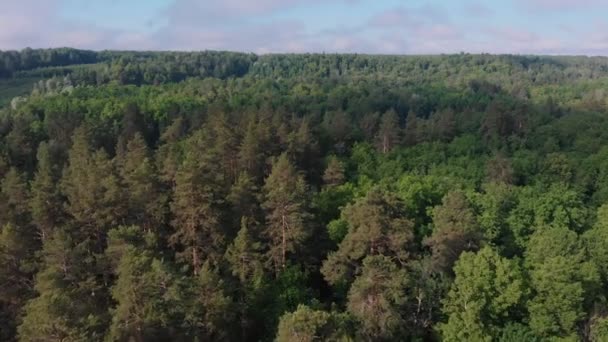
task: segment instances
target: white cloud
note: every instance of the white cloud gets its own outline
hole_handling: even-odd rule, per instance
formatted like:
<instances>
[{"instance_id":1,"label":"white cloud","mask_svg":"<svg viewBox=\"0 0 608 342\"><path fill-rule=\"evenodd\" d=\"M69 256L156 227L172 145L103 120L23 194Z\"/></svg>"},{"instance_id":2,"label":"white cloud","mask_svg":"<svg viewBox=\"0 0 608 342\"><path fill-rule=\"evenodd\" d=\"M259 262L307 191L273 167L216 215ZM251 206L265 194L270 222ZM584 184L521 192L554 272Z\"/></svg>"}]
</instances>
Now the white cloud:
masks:
<instances>
[{"instance_id":1,"label":"white cloud","mask_svg":"<svg viewBox=\"0 0 608 342\"><path fill-rule=\"evenodd\" d=\"M176 0L153 19L165 24L152 31L148 26L139 30L121 30L98 27L90 23L68 21L59 15L60 0L20 0L4 4L0 17L0 49L14 49L28 46L35 47L69 46L95 49L234 50L260 53L279 52L349 52L372 53L454 53L461 52L529 53L608 54L608 37L605 28L592 23L569 30L564 26L556 27L551 34L543 34L527 27L493 26L460 20L438 6L404 6L382 10L377 13L369 13L367 18L358 22L336 22L332 28L317 29L311 18L298 18L293 16L293 8L316 5L321 10L328 1L345 6L359 6L363 0L264 0L257 1L233 0L216 1L198 0ZM558 0L529 0L528 6L539 8L565 9L596 4L600 0L580 0L576 1ZM467 13L490 13L491 9L469 1L462 4L462 10ZM291 10L292 16L281 16ZM525 0L514 0L522 5Z\"/></svg>"}]
</instances>

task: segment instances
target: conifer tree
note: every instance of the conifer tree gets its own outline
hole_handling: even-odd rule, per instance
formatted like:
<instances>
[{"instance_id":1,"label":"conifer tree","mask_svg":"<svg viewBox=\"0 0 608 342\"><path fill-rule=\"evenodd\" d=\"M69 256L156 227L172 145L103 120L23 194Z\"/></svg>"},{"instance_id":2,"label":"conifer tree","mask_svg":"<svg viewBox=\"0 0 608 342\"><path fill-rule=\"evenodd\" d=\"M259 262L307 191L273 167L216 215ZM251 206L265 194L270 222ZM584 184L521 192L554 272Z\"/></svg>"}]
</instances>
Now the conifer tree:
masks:
<instances>
[{"instance_id":1,"label":"conifer tree","mask_svg":"<svg viewBox=\"0 0 608 342\"><path fill-rule=\"evenodd\" d=\"M138 243L133 243L134 239L154 241L153 233L142 234L140 227L123 227L109 232L110 240L108 249L112 257L118 257L118 262L115 273L117 277L116 282L112 289L112 296L118 305L111 310L112 320L109 331L108 340L115 341L131 340L140 341L168 339L179 334L179 309L183 307L183 293L180 278L168 263L155 257L153 251L145 241Z\"/></svg>"},{"instance_id":2,"label":"conifer tree","mask_svg":"<svg viewBox=\"0 0 608 342\"><path fill-rule=\"evenodd\" d=\"M219 157L219 161L221 164L221 169L227 181L231 183L235 181L239 175L238 162L238 154L240 138L238 134L237 127L231 122L227 114L221 113L211 117L207 135L208 134L214 138L209 141L213 141L212 145Z\"/></svg>"},{"instance_id":3,"label":"conifer tree","mask_svg":"<svg viewBox=\"0 0 608 342\"><path fill-rule=\"evenodd\" d=\"M398 268L387 256L377 255L370 255L364 259L361 273L355 280L349 292L347 306L348 310L361 324L361 334L364 339L393 339L398 338L400 329L404 327L404 319L401 312L401 307L406 301L405 290L407 283L407 279L405 271Z\"/></svg>"},{"instance_id":4,"label":"conifer tree","mask_svg":"<svg viewBox=\"0 0 608 342\"><path fill-rule=\"evenodd\" d=\"M404 133L404 142L406 146L412 146L417 144L420 140L419 134L420 130L419 124L419 120L417 117L416 113L410 111L406 117L406 121Z\"/></svg>"},{"instance_id":5,"label":"conifer tree","mask_svg":"<svg viewBox=\"0 0 608 342\"><path fill-rule=\"evenodd\" d=\"M401 134L400 129L399 118L397 114L394 110L390 110L385 113L382 116L379 128L376 139L377 146L379 151L384 154L388 153L394 148L399 145L400 141L400 136Z\"/></svg>"},{"instance_id":6,"label":"conifer tree","mask_svg":"<svg viewBox=\"0 0 608 342\"><path fill-rule=\"evenodd\" d=\"M329 254L328 258L323 264L321 271L329 283L334 285L344 282L352 281L353 277L360 272L361 262L366 256L381 255L392 257L402 266L409 260L412 247L414 226L412 221L407 218L403 203L392 194L383 192L377 189L373 189L363 198L345 208L343 212L343 217L349 227L348 233L340 244L338 250Z\"/></svg>"},{"instance_id":7,"label":"conifer tree","mask_svg":"<svg viewBox=\"0 0 608 342\"><path fill-rule=\"evenodd\" d=\"M32 216L32 220L38 229L38 233L42 241L52 234L53 229L59 226L64 219L64 214L62 205L63 201L58 184L60 177L59 171L57 165L54 165L50 155L49 146L46 142L40 144L37 155L38 163L38 168L31 185L31 199L29 203Z\"/></svg>"},{"instance_id":8,"label":"conifer tree","mask_svg":"<svg viewBox=\"0 0 608 342\"><path fill-rule=\"evenodd\" d=\"M120 174L123 182L126 187L127 215L126 223L131 224L137 224L143 229L148 231L161 229L165 221L166 214L166 196L162 191L160 183L157 177L157 173L148 148L141 134L135 133L134 137L127 143L125 156L119 156Z\"/></svg>"},{"instance_id":9,"label":"conifer tree","mask_svg":"<svg viewBox=\"0 0 608 342\"><path fill-rule=\"evenodd\" d=\"M20 319L23 313L23 306L28 299L33 295L33 275L36 269L36 254L37 244L33 236L28 236L27 233L10 223L0 227L0 340L11 340L15 336L16 326Z\"/></svg>"},{"instance_id":10,"label":"conifer tree","mask_svg":"<svg viewBox=\"0 0 608 342\"><path fill-rule=\"evenodd\" d=\"M234 290L233 290L236 308L238 312L241 330L240 339L245 340L251 338L260 327L256 325L256 312L264 312L258 307L262 302L265 293L264 271L263 264L263 253L261 244L254 239L248 227L248 220L244 216L241 221L241 228L233 242L227 249L225 257L229 265L232 275L238 279Z\"/></svg>"},{"instance_id":11,"label":"conifer tree","mask_svg":"<svg viewBox=\"0 0 608 342\"><path fill-rule=\"evenodd\" d=\"M223 219L221 207L224 201L222 174L217 169L218 165L216 157L208 151L202 151L206 140L203 132L199 131L189 139L184 160L179 168L174 180L173 200L171 204L173 233L170 238L170 242L178 251L178 258L190 264L195 275L204 261L209 258L214 264L219 261L224 252L225 232L222 228Z\"/></svg>"},{"instance_id":12,"label":"conifer tree","mask_svg":"<svg viewBox=\"0 0 608 342\"><path fill-rule=\"evenodd\" d=\"M293 341L300 342L327 341L350 341L351 337L349 336L351 332L347 331L346 320L342 315L319 310L315 310L305 305L300 305L295 312L287 313L281 317L278 327L277 335L275 340L278 342L289 342Z\"/></svg>"},{"instance_id":13,"label":"conifer tree","mask_svg":"<svg viewBox=\"0 0 608 342\"><path fill-rule=\"evenodd\" d=\"M268 146L269 145L262 133L262 129L259 124L252 120L251 119L246 129L238 151L238 160L240 169L246 172L256 180L262 180L264 175L266 153L263 146Z\"/></svg>"},{"instance_id":14,"label":"conifer tree","mask_svg":"<svg viewBox=\"0 0 608 342\"><path fill-rule=\"evenodd\" d=\"M76 130L73 137L73 145L69 153L69 162L62 179L62 187L67 199L66 211L72 220L74 225L78 227L78 232L83 238L92 238L97 244L97 249L100 253L104 247L105 236L108 230L122 223L126 213L124 192L120 184L112 163L103 149L92 154L89 144L86 129L82 127Z\"/></svg>"},{"instance_id":15,"label":"conifer tree","mask_svg":"<svg viewBox=\"0 0 608 342\"><path fill-rule=\"evenodd\" d=\"M225 284L218 274L216 270L211 267L210 262L205 262L202 266L194 280L189 297L193 299L189 307L185 317L184 323L187 328L199 340L209 341L214 340L230 340L230 337L238 333L228 325L232 322L234 315L234 310L232 298L226 294Z\"/></svg>"},{"instance_id":16,"label":"conifer tree","mask_svg":"<svg viewBox=\"0 0 608 342\"><path fill-rule=\"evenodd\" d=\"M241 223L243 219L247 220L249 226L254 227L258 225L263 220L259 200L260 194L259 189L255 184L253 178L246 173L241 173L234 184L231 187L226 199L229 203L231 207L231 213L234 227L242 227Z\"/></svg>"},{"instance_id":17,"label":"conifer tree","mask_svg":"<svg viewBox=\"0 0 608 342\"><path fill-rule=\"evenodd\" d=\"M231 245L227 248L226 255L226 259L230 265L233 275L238 278L241 283L245 284L252 281L262 270L263 262L263 257L261 244L253 239L253 237L248 226L248 219L244 216L241 220L241 228Z\"/></svg>"},{"instance_id":18,"label":"conifer tree","mask_svg":"<svg viewBox=\"0 0 608 342\"><path fill-rule=\"evenodd\" d=\"M99 283L94 270L98 268L95 259L90 256L90 246L85 242L78 242L73 239L63 230L57 230L44 242L42 270L36 275L35 289L38 296L27 303L24 310L24 317L18 331L20 340L29 341L68 341L101 340L107 323L107 304L108 300L106 290L103 285Z\"/></svg>"},{"instance_id":19,"label":"conifer tree","mask_svg":"<svg viewBox=\"0 0 608 342\"><path fill-rule=\"evenodd\" d=\"M30 194L28 187L23 175L15 168L11 168L4 177L1 182L0 197L0 224L4 225L10 223L23 230L28 230L30 225L31 218L28 203Z\"/></svg>"},{"instance_id":20,"label":"conifer tree","mask_svg":"<svg viewBox=\"0 0 608 342\"><path fill-rule=\"evenodd\" d=\"M160 180L167 186L170 188L174 185L175 176L179 167L181 164L183 151L180 142L185 134L186 129L186 125L183 118L179 117L173 121L173 122L163 133L160 138L161 145L156 152L155 157Z\"/></svg>"},{"instance_id":21,"label":"conifer tree","mask_svg":"<svg viewBox=\"0 0 608 342\"><path fill-rule=\"evenodd\" d=\"M331 156L329 159L328 164L324 172L323 177L323 182L326 187L334 187L343 184L345 177L344 172L345 172L343 163L335 156Z\"/></svg>"},{"instance_id":22,"label":"conifer tree","mask_svg":"<svg viewBox=\"0 0 608 342\"><path fill-rule=\"evenodd\" d=\"M425 244L431 248L432 254L433 267L438 271L449 271L459 256L464 251L473 251L478 250L483 239L474 213L468 201L462 192L452 192L444 196L442 205L436 207L433 211L433 223L434 227L432 235L424 240Z\"/></svg>"},{"instance_id":23,"label":"conifer tree","mask_svg":"<svg viewBox=\"0 0 608 342\"><path fill-rule=\"evenodd\" d=\"M283 154L274 161L271 174L266 180L264 187L264 201L262 206L265 211L266 220L265 235L269 241L269 248L268 257L277 273L287 265L288 254L296 253L301 250L305 241L311 234L311 229L309 225L308 198L306 182L291 163L286 154Z\"/></svg>"}]
</instances>

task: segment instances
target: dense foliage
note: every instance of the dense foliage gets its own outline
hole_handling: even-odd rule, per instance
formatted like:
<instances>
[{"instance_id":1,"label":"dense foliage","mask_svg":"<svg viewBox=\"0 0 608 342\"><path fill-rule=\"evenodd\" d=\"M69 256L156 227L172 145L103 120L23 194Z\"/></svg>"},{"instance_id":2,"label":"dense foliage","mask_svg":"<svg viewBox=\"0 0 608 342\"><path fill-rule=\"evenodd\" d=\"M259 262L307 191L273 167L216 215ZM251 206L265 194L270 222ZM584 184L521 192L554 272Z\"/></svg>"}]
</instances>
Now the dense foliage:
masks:
<instances>
[{"instance_id":1,"label":"dense foliage","mask_svg":"<svg viewBox=\"0 0 608 342\"><path fill-rule=\"evenodd\" d=\"M468 55L432 56L303 55L256 55L222 52L95 52L66 49L0 53L0 84L28 80L30 90L0 110L0 340L39 341L361 341L605 341L608 336L608 150L608 58Z\"/></svg>"}]
</instances>

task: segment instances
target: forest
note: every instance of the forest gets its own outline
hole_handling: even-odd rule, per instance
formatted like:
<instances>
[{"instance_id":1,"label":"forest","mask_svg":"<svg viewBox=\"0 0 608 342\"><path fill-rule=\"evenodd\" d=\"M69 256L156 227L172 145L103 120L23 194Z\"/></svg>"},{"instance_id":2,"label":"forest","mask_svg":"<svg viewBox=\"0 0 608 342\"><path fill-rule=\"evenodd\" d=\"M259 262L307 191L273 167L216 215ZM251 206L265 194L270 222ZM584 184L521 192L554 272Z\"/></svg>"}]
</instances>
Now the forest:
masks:
<instances>
[{"instance_id":1,"label":"forest","mask_svg":"<svg viewBox=\"0 0 608 342\"><path fill-rule=\"evenodd\" d=\"M66 342L87 341L470 341L475 342L608 341L608 58L472 54L417 56L338 54L251 54L219 51L177 52L89 51L63 48L0 51L0 341Z\"/></svg>"}]
</instances>

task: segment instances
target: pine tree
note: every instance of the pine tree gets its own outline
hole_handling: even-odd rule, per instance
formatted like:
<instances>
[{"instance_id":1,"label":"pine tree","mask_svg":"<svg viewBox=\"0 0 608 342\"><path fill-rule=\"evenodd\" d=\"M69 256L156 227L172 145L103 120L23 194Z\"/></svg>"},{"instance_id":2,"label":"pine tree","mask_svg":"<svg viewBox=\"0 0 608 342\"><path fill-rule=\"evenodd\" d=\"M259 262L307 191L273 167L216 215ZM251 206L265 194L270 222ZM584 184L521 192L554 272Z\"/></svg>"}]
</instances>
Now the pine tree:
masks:
<instances>
[{"instance_id":1,"label":"pine tree","mask_svg":"<svg viewBox=\"0 0 608 342\"><path fill-rule=\"evenodd\" d=\"M160 183L157 177L157 173L148 148L141 134L136 133L133 137L127 144L124 156L118 156L119 163L120 167L119 172L126 189L127 213L126 224L137 224L147 231L163 229L167 212L166 196L162 191Z\"/></svg>"},{"instance_id":2,"label":"pine tree","mask_svg":"<svg viewBox=\"0 0 608 342\"><path fill-rule=\"evenodd\" d=\"M185 135L186 127L183 119L179 117L164 131L160 138L161 145L156 152L155 157L160 180L167 186L172 187L177 171L182 160L183 154L182 147L179 140Z\"/></svg>"},{"instance_id":3,"label":"pine tree","mask_svg":"<svg viewBox=\"0 0 608 342\"><path fill-rule=\"evenodd\" d=\"M183 307L182 288L179 277L170 265L154 256L154 252L145 243L139 244L128 241L137 238L151 240L152 232L142 236L140 227L124 227L110 231L110 241L108 249L111 257L118 257L118 262L115 273L117 277L116 282L112 289L112 296L118 305L111 310L112 320L109 331L108 340L115 341L124 341L129 340L140 341L170 339L178 333L180 322L175 321L181 316L178 309ZM116 255L116 250L120 250L120 255Z\"/></svg>"},{"instance_id":4,"label":"pine tree","mask_svg":"<svg viewBox=\"0 0 608 342\"><path fill-rule=\"evenodd\" d=\"M17 322L20 320L25 302L33 295L33 282L32 277L36 269L36 252L37 246L36 242L33 238L17 227L9 223L0 228L0 234L0 340L11 340L15 333Z\"/></svg>"},{"instance_id":5,"label":"pine tree","mask_svg":"<svg viewBox=\"0 0 608 342\"><path fill-rule=\"evenodd\" d=\"M378 132L376 137L378 150L382 153L386 154L392 150L392 149L400 144L400 136L401 134L400 129L399 118L397 114L394 110L390 110L385 113L382 116Z\"/></svg>"},{"instance_id":6,"label":"pine tree","mask_svg":"<svg viewBox=\"0 0 608 342\"><path fill-rule=\"evenodd\" d=\"M432 259L435 270L445 272L450 271L454 263L462 252L467 251L474 251L480 248L482 240L482 236L474 213L466 197L460 192L452 192L444 196L442 205L433 209L433 223L434 227L432 235L423 242L430 247L432 252Z\"/></svg>"},{"instance_id":7,"label":"pine tree","mask_svg":"<svg viewBox=\"0 0 608 342\"><path fill-rule=\"evenodd\" d=\"M31 184L31 199L29 203L33 222L36 226L42 241L52 234L53 229L59 226L64 219L64 214L62 206L63 201L58 184L60 177L59 171L57 165L54 165L50 155L48 143L42 142L39 147L37 156L38 162L38 169Z\"/></svg>"},{"instance_id":8,"label":"pine tree","mask_svg":"<svg viewBox=\"0 0 608 342\"><path fill-rule=\"evenodd\" d=\"M380 119L381 116L379 112L368 112L360 119L359 123L359 127L361 130L365 139L370 142L376 137L377 132Z\"/></svg>"},{"instance_id":9,"label":"pine tree","mask_svg":"<svg viewBox=\"0 0 608 342\"><path fill-rule=\"evenodd\" d=\"M237 132L236 126L230 122L228 115L221 113L211 117L207 134L212 137L213 147L218 155L221 165L221 169L226 179L231 182L234 182L237 178L239 174L238 163L238 155L240 138Z\"/></svg>"},{"instance_id":10,"label":"pine tree","mask_svg":"<svg viewBox=\"0 0 608 342\"><path fill-rule=\"evenodd\" d=\"M22 229L29 229L31 218L28 203L30 194L28 187L23 175L15 168L11 168L4 177L1 182L0 199L0 224L4 225L10 223Z\"/></svg>"},{"instance_id":11,"label":"pine tree","mask_svg":"<svg viewBox=\"0 0 608 342\"><path fill-rule=\"evenodd\" d=\"M404 320L400 311L401 307L406 301L405 290L407 280L405 272L401 270L386 256L377 255L366 257L363 261L362 272L355 280L349 292L347 306L348 310L361 324L361 334L366 340L398 339L399 330L404 326Z\"/></svg>"},{"instance_id":12,"label":"pine tree","mask_svg":"<svg viewBox=\"0 0 608 342\"><path fill-rule=\"evenodd\" d=\"M238 151L239 165L240 169L248 173L252 177L257 180L262 180L264 173L264 165L266 156L263 147L265 142L260 133L260 128L256 122L252 120L248 125Z\"/></svg>"},{"instance_id":13,"label":"pine tree","mask_svg":"<svg viewBox=\"0 0 608 342\"><path fill-rule=\"evenodd\" d=\"M104 285L99 283L94 270L99 267L90 255L88 242L75 242L64 230L57 230L44 242L42 270L36 276L35 289L39 296L28 302L25 308L23 321L18 330L20 340L27 341L68 341L101 340L107 323L107 305L108 299Z\"/></svg>"},{"instance_id":14,"label":"pine tree","mask_svg":"<svg viewBox=\"0 0 608 342\"><path fill-rule=\"evenodd\" d=\"M205 145L204 132L200 131L189 139L186 149L185 159L179 168L175 177L175 184L171 206L173 218L171 223L174 229L174 233L169 240L178 251L178 258L191 264L192 270L196 275L204 260L208 258L214 263L219 261L224 252L225 232L222 228L222 208L224 195L223 190L223 175L217 170L218 165L217 158L211 153L201 150Z\"/></svg>"},{"instance_id":15,"label":"pine tree","mask_svg":"<svg viewBox=\"0 0 608 342\"><path fill-rule=\"evenodd\" d=\"M232 330L229 325L233 318L233 300L226 294L224 282L211 266L209 262L205 262L199 271L194 281L189 298L193 299L185 318L184 324L188 330L192 331L192 335L203 341L228 340L236 331Z\"/></svg>"},{"instance_id":16,"label":"pine tree","mask_svg":"<svg viewBox=\"0 0 608 342\"><path fill-rule=\"evenodd\" d=\"M415 145L419 142L421 137L419 135L420 129L419 124L419 120L417 117L416 113L410 111L407 116L406 120L406 124L404 132L404 142L406 146L411 146Z\"/></svg>"},{"instance_id":17,"label":"pine tree","mask_svg":"<svg viewBox=\"0 0 608 342\"><path fill-rule=\"evenodd\" d=\"M335 156L331 156L329 159L328 164L323 175L323 182L326 187L334 187L340 185L344 183L345 177L344 172L345 172L343 163Z\"/></svg>"},{"instance_id":18,"label":"pine tree","mask_svg":"<svg viewBox=\"0 0 608 342\"><path fill-rule=\"evenodd\" d=\"M241 340L247 340L254 337L260 328L259 320L255 314L262 311L258 306L263 304L265 290L263 262L263 253L261 243L255 241L248 227L248 220L244 216L241 221L241 228L233 242L228 248L226 252L225 258L229 265L232 275L238 279L238 281L233 291L240 324L241 332L240 336Z\"/></svg>"},{"instance_id":19,"label":"pine tree","mask_svg":"<svg viewBox=\"0 0 608 342\"><path fill-rule=\"evenodd\" d=\"M307 186L302 176L298 174L295 168L289 160L286 154L282 154L273 164L272 171L264 184L264 201L262 205L266 215L265 235L269 240L269 249L268 256L277 273L287 265L288 254L297 253L311 233L311 229L308 223L309 219Z\"/></svg>"},{"instance_id":20,"label":"pine tree","mask_svg":"<svg viewBox=\"0 0 608 342\"><path fill-rule=\"evenodd\" d=\"M329 283L334 285L351 281L354 276L360 272L361 262L367 255L383 255L393 257L402 267L409 260L414 236L414 223L407 218L403 203L392 194L383 192L377 189L372 189L365 197L350 205L343 210L343 218L347 223L349 227L347 234L340 244L338 250L329 254L328 258L323 264L321 271Z\"/></svg>"},{"instance_id":21,"label":"pine tree","mask_svg":"<svg viewBox=\"0 0 608 342\"><path fill-rule=\"evenodd\" d=\"M236 228L241 227L242 220L245 218L250 226L256 226L263 220L259 200L259 188L256 186L252 177L245 173L241 173L234 184L231 186L230 191L226 198L231 207L232 224Z\"/></svg>"},{"instance_id":22,"label":"pine tree","mask_svg":"<svg viewBox=\"0 0 608 342\"><path fill-rule=\"evenodd\" d=\"M231 245L227 248L226 255L226 259L230 265L233 275L238 278L241 283L245 284L252 281L263 269L262 264L263 257L261 244L253 239L252 235L248 227L248 221L246 217L242 217L241 222L241 228Z\"/></svg>"},{"instance_id":23,"label":"pine tree","mask_svg":"<svg viewBox=\"0 0 608 342\"><path fill-rule=\"evenodd\" d=\"M310 123L307 119L302 119L298 124L297 129L292 132L289 137L289 141L286 153L290 156L293 156L297 168L306 172L308 179L315 180L319 177L318 171L321 166L316 164L319 159L319 147L315 136L312 131Z\"/></svg>"},{"instance_id":24,"label":"pine tree","mask_svg":"<svg viewBox=\"0 0 608 342\"><path fill-rule=\"evenodd\" d=\"M125 200L125 195L111 161L103 149L92 154L88 141L86 130L81 127L74 132L73 145L69 153L69 163L64 172L62 183L63 191L67 198L66 210L83 239L90 238L97 242L97 249L99 253L103 250L105 242L105 236L108 230L120 224L126 215Z\"/></svg>"},{"instance_id":25,"label":"pine tree","mask_svg":"<svg viewBox=\"0 0 608 342\"><path fill-rule=\"evenodd\" d=\"M347 319L342 315L319 310L315 310L305 305L299 305L296 311L284 314L281 318L279 323L275 340L278 342L293 342L334 341L347 341L351 340L346 324Z\"/></svg>"},{"instance_id":26,"label":"pine tree","mask_svg":"<svg viewBox=\"0 0 608 342\"><path fill-rule=\"evenodd\" d=\"M40 247L40 241L34 226L30 223L31 217L28 202L30 197L27 185L23 175L12 167L2 179L0 195L0 317L6 317L0 325L0 337L14 333L15 327L21 316L23 303L32 295L33 290L32 277L36 270L37 262L36 253Z\"/></svg>"}]
</instances>

